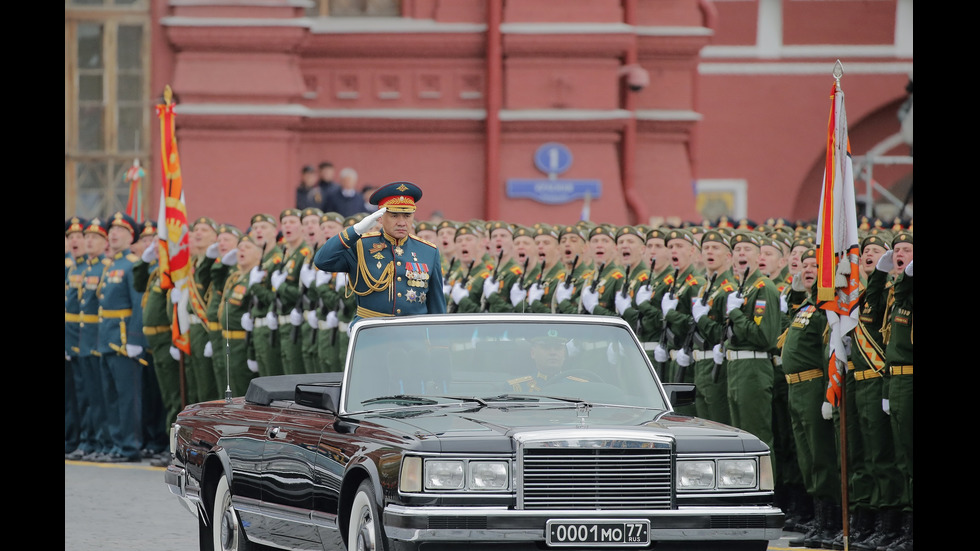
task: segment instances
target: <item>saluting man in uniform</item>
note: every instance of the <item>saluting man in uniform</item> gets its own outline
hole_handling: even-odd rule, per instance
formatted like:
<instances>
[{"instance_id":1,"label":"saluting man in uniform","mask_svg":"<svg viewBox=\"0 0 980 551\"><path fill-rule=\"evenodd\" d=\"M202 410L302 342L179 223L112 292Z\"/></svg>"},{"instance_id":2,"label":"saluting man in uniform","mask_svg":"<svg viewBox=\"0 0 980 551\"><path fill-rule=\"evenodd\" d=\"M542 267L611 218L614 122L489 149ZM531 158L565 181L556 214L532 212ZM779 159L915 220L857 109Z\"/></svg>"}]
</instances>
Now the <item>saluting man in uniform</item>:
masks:
<instances>
[{"instance_id":1,"label":"saluting man in uniform","mask_svg":"<svg viewBox=\"0 0 980 551\"><path fill-rule=\"evenodd\" d=\"M320 270L345 272L351 275L347 292L357 295L357 312L350 325L362 318L387 317L446 312L446 303L443 288L440 252L435 245L412 234L416 204L422 194L421 189L413 183L401 181L388 184L380 188L371 195L369 203L379 206L378 210L327 241L315 254L314 263ZM381 231L370 231L379 220L382 227Z\"/></svg>"}]
</instances>

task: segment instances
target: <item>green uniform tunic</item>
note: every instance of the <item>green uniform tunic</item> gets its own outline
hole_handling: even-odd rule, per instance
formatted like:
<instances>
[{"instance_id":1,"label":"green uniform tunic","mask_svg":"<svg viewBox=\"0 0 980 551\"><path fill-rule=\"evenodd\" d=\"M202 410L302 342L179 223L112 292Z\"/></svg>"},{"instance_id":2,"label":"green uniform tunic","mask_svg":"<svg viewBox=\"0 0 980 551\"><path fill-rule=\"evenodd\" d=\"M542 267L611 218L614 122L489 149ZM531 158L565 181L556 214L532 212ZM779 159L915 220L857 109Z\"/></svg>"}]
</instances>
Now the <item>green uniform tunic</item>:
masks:
<instances>
[{"instance_id":1,"label":"green uniform tunic","mask_svg":"<svg viewBox=\"0 0 980 551\"><path fill-rule=\"evenodd\" d=\"M221 351L215 350L216 357L220 354L226 357L228 382L233 396L243 396L247 390L250 381L258 375L248 368L249 352L246 343L246 334L241 324L242 315L249 310L250 303L249 288L249 273L236 269L229 274L224 285L218 315L224 347Z\"/></svg>"},{"instance_id":2,"label":"green uniform tunic","mask_svg":"<svg viewBox=\"0 0 980 551\"><path fill-rule=\"evenodd\" d=\"M723 363L716 368L713 353L714 346L723 343L725 339L726 305L727 294L736 291L734 276L730 269L718 274L712 288L706 298L706 303L709 307L709 311L697 321L697 332L694 339L692 356L696 389L695 408L697 416L730 425L730 413L727 395L727 371ZM708 289L706 285L699 290L700 299Z\"/></svg>"},{"instance_id":3,"label":"green uniform tunic","mask_svg":"<svg viewBox=\"0 0 980 551\"><path fill-rule=\"evenodd\" d=\"M208 399L218 399L224 396L228 386L226 344L222 332L219 316L219 310L223 300L224 286L230 273L234 270L218 261L213 263L210 268L208 300L206 307L206 316L207 324L200 324L206 327L207 336L211 343L211 356L207 358L210 366L214 397ZM191 324L192 332L196 324ZM192 354L195 352L192 345Z\"/></svg>"},{"instance_id":4,"label":"green uniform tunic","mask_svg":"<svg viewBox=\"0 0 980 551\"><path fill-rule=\"evenodd\" d=\"M275 290L277 299L281 307L279 312L280 350L283 369L285 374L301 374L307 372L304 362L301 336L303 321L296 325L291 322L291 312L295 309L302 312L299 275L302 265L308 261L308 257L312 256L313 252L304 241L293 250L287 252L279 269L286 275L285 281Z\"/></svg>"},{"instance_id":5,"label":"green uniform tunic","mask_svg":"<svg viewBox=\"0 0 980 551\"><path fill-rule=\"evenodd\" d=\"M260 269L266 273L262 282L252 285L249 290L252 300L249 308L254 326L251 339L251 344L255 350L255 356L258 363L260 376L284 374L280 349L280 328L273 329L265 317L270 311L277 317L276 321L278 324L278 312L275 308L276 302L276 295L271 288L269 278L271 273L280 267L282 260L282 250L275 245L263 256Z\"/></svg>"},{"instance_id":6,"label":"green uniform tunic","mask_svg":"<svg viewBox=\"0 0 980 551\"><path fill-rule=\"evenodd\" d=\"M217 380L214 374L212 358L205 355L206 344L212 340L209 322L213 317L208 315L209 300L212 294L216 294L212 282L212 272L215 266L223 266L220 261L201 255L191 260L190 294L188 304L191 325L189 329L190 353L185 359L185 386L187 403L193 403L214 400L221 397ZM212 341L212 352L214 346Z\"/></svg>"},{"instance_id":7,"label":"green uniform tunic","mask_svg":"<svg viewBox=\"0 0 980 551\"><path fill-rule=\"evenodd\" d=\"M158 262L149 263L139 260L133 265L133 287L142 294L143 330L153 362L153 367L162 407L162 415L157 416L148 408L144 407L145 423L157 425L150 428L150 440L162 438L165 445L170 426L176 421L177 415L183 407L182 401L179 363L170 354L172 342L173 305L170 300L168 291L162 289ZM162 447L156 451L164 451ZM147 398L144 394L144 403Z\"/></svg>"},{"instance_id":8,"label":"green uniform tunic","mask_svg":"<svg viewBox=\"0 0 980 551\"><path fill-rule=\"evenodd\" d=\"M836 440L832 421L823 418L821 409L825 401L828 378L827 371L829 353L827 345L828 326L825 312L808 299L795 311L783 344L783 367L788 388L789 410L799 466L807 493L816 499L840 502L840 480L838 468Z\"/></svg>"}]
</instances>

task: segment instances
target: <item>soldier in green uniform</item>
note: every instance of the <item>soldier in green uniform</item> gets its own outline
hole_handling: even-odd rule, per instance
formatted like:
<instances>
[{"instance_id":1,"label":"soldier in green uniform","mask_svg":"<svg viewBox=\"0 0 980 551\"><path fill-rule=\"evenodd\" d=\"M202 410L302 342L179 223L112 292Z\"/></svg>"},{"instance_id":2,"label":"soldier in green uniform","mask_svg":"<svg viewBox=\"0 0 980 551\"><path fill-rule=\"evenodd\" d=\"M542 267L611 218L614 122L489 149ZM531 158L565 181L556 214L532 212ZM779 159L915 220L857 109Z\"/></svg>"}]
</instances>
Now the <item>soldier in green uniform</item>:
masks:
<instances>
[{"instance_id":1,"label":"soldier in green uniform","mask_svg":"<svg viewBox=\"0 0 980 551\"><path fill-rule=\"evenodd\" d=\"M509 291L517 283L524 271L525 267L519 264L515 240L519 228L508 223L499 221L491 223L490 242L490 251L495 260L495 265L490 275L484 280L482 288L481 311L496 312L511 312L515 309L510 299ZM526 228L521 228L522 234L527 237L529 232ZM506 289L506 294L499 292Z\"/></svg>"},{"instance_id":2,"label":"soldier in green uniform","mask_svg":"<svg viewBox=\"0 0 980 551\"><path fill-rule=\"evenodd\" d=\"M714 351L724 340L726 314L725 309L727 294L735 291L734 275L731 270L732 256L729 238L719 230L708 230L702 238L701 246L708 279L714 282L701 287L691 307L692 316L696 325L696 332L693 337L691 354L696 388L695 409L697 416L730 425L730 414L727 396L727 373L723 368L724 358L717 358L722 361L716 364ZM678 353L678 363L681 357Z\"/></svg>"},{"instance_id":3,"label":"soldier in green uniform","mask_svg":"<svg viewBox=\"0 0 980 551\"><path fill-rule=\"evenodd\" d=\"M883 292L868 294L867 280L873 273L879 259L890 247L890 240L880 235L869 234L861 240L861 292L858 302L859 315L858 324L851 334L851 350L845 383L847 454L847 471L849 480L848 501L851 508L849 519L849 538L851 545L855 547L872 536L884 524L878 520L884 515L891 515L892 540L898 537L897 515L903 484L895 463L894 445L889 418L881 408L885 367L885 346L882 341L881 330L886 298ZM880 534L876 540L886 537Z\"/></svg>"},{"instance_id":4,"label":"soldier in green uniform","mask_svg":"<svg viewBox=\"0 0 980 551\"><path fill-rule=\"evenodd\" d=\"M539 261L526 275L523 288L511 288L511 299L515 306L515 311L541 313L551 312L551 301L555 288L565 279L566 267L561 260L561 254L559 248L559 230L546 224L540 224L533 230L535 247Z\"/></svg>"},{"instance_id":5,"label":"soldier in green uniform","mask_svg":"<svg viewBox=\"0 0 980 551\"><path fill-rule=\"evenodd\" d=\"M585 274L590 273L593 269L587 237L580 226L563 226L559 232L559 251L564 268L565 276L562 282L556 285L551 302L551 311L557 313L574 313L578 312L579 297Z\"/></svg>"},{"instance_id":6,"label":"soldier in green uniform","mask_svg":"<svg viewBox=\"0 0 980 551\"><path fill-rule=\"evenodd\" d=\"M188 307L189 321L188 338L191 352L184 359L185 386L185 403L195 403L220 398L213 373L211 356L205 356L205 349L210 341L207 312L207 303L211 290L211 267L218 259L218 227L214 220L208 217L200 217L190 225L190 275L188 283Z\"/></svg>"},{"instance_id":7,"label":"soldier in green uniform","mask_svg":"<svg viewBox=\"0 0 980 551\"><path fill-rule=\"evenodd\" d=\"M279 221L285 244L282 264L270 274L269 279L275 295L276 303L280 307L278 320L279 324L281 361L285 374L298 374L306 372L302 354L301 329L304 324L301 309L300 271L313 252L305 241L301 220L302 212L297 209L292 208L282 211Z\"/></svg>"},{"instance_id":8,"label":"soldier in green uniform","mask_svg":"<svg viewBox=\"0 0 980 551\"><path fill-rule=\"evenodd\" d=\"M913 341L913 299L912 295L913 267L913 237L911 231L899 230L892 240L892 250L883 254L877 263L875 272L870 275L866 292L870 295L884 295L882 338L885 345L885 373L882 403L882 409L889 417L894 445L896 465L902 484L897 511L886 509L881 512L883 530L876 530L876 535L855 544L867 549L872 544L894 551L903 551L912 549L913 507L913 429L912 425ZM901 527L898 536L887 527L894 527L899 510L901 515ZM875 537L879 533L884 533L885 537Z\"/></svg>"},{"instance_id":9,"label":"soldier in green uniform","mask_svg":"<svg viewBox=\"0 0 980 551\"><path fill-rule=\"evenodd\" d=\"M820 548L826 540L828 548L841 527L841 484L838 468L836 440L830 403L826 401L826 390L829 378L827 371L829 354L827 342L829 332L826 314L816 303L813 291L818 271L815 250L809 249L801 255L802 272L795 280L802 283L806 296L800 307L791 313L792 320L786 331L782 348L784 377L788 387L788 407L798 463L807 493L813 500L815 519L810 528L795 544Z\"/></svg>"},{"instance_id":10,"label":"soldier in green uniform","mask_svg":"<svg viewBox=\"0 0 980 551\"><path fill-rule=\"evenodd\" d=\"M316 335L317 360L316 372L340 372L344 368L339 357L339 317L342 294L337 291L337 273L320 270L313 265L315 274L313 284L309 291L317 326ZM327 212L320 216L321 238L324 242L336 235L344 228L344 217L335 212Z\"/></svg>"},{"instance_id":11,"label":"soldier in green uniform","mask_svg":"<svg viewBox=\"0 0 980 551\"><path fill-rule=\"evenodd\" d=\"M301 222L305 235L305 240L312 252L307 256L307 260L301 265L299 277L299 290L300 298L298 302L302 316L300 328L301 354L304 372L313 373L320 371L318 354L319 350L317 342L319 327L316 310L317 302L314 289L317 269L312 264L313 253L325 241L320 225L320 219L323 213L317 208L306 208L301 213Z\"/></svg>"},{"instance_id":12,"label":"soldier in green uniform","mask_svg":"<svg viewBox=\"0 0 980 551\"><path fill-rule=\"evenodd\" d=\"M661 304L652 300L654 296L662 296L674 283L676 270L671 264L670 254L666 247L666 235L669 230L665 228L653 228L646 235L645 261L652 267L649 284L639 286L634 293L633 305L623 310L622 317L634 326L638 337L652 362L658 367L658 372L663 379L666 375L663 362L658 362L654 356L655 349L659 345L664 327Z\"/></svg>"},{"instance_id":13,"label":"soldier in green uniform","mask_svg":"<svg viewBox=\"0 0 980 551\"><path fill-rule=\"evenodd\" d=\"M205 312L200 324L191 323L191 344L194 361L198 358L193 338L195 327L199 327L204 330L202 337L207 339L200 354L206 361L210 371L207 378L211 381L206 389L211 394L201 399L214 400L223 397L228 387L227 368L227 358L225 354L225 342L221 330L221 322L218 318L219 309L223 299L224 286L229 274L237 266L238 256L238 242L242 235L241 231L229 224L223 224L218 227L217 242L209 246L206 256L213 260L200 268L209 272L208 276L201 278L207 281ZM199 383L206 377L201 376Z\"/></svg>"},{"instance_id":14,"label":"soldier in green uniform","mask_svg":"<svg viewBox=\"0 0 980 551\"><path fill-rule=\"evenodd\" d=\"M726 300L726 312L731 331L725 343L728 377L728 397L732 424L755 435L772 448L773 444L772 421L772 407L773 369L771 355L781 331L781 313L779 307L779 295L773 283L757 269L761 241L756 233L749 231L739 231L732 237L733 267L742 291L729 294Z\"/></svg>"},{"instance_id":15,"label":"soldier in green uniform","mask_svg":"<svg viewBox=\"0 0 980 551\"><path fill-rule=\"evenodd\" d=\"M624 267L624 272L628 273L628 280L620 287L620 291L614 296L617 314L622 317L626 310L632 306L633 297L637 288L646 285L650 276L647 263L644 256L646 231L641 230L639 226L627 226L620 227L616 235L617 259L620 266Z\"/></svg>"},{"instance_id":16,"label":"soldier in green uniform","mask_svg":"<svg viewBox=\"0 0 980 551\"><path fill-rule=\"evenodd\" d=\"M459 224L451 220L444 219L436 225L437 238L435 242L440 251L440 256L442 260L443 275L444 283L449 278L449 266L452 260L456 255L456 248L455 237Z\"/></svg>"},{"instance_id":17,"label":"soldier in green uniform","mask_svg":"<svg viewBox=\"0 0 980 551\"><path fill-rule=\"evenodd\" d=\"M455 235L457 257L459 261L445 284L450 289L445 294L449 297L447 301L453 301L449 306L449 312L474 312L479 311L484 279L491 274L485 256L485 241L482 227L465 223L456 230Z\"/></svg>"},{"instance_id":18,"label":"soldier in green uniform","mask_svg":"<svg viewBox=\"0 0 980 551\"><path fill-rule=\"evenodd\" d=\"M258 361L250 357L255 355L250 352L246 343L246 332L242 324L243 317L250 307L249 291L257 287L250 283L250 274L254 268L258 267L262 257L262 245L253 236L243 235L238 245L238 259L236 268L227 276L223 289L217 317L221 325L222 349L214 353L226 356L227 384L233 396L243 396L247 390L250 381L257 376L259 369Z\"/></svg>"},{"instance_id":19,"label":"soldier in green uniform","mask_svg":"<svg viewBox=\"0 0 980 551\"><path fill-rule=\"evenodd\" d=\"M252 331L251 343L255 350L255 358L258 363L260 376L284 374L280 349L279 324L278 313L275 309L276 297L269 280L269 275L278 269L283 260L282 251L276 244L277 222L273 216L266 214L257 214L251 217L249 233L264 251L259 265L250 272L248 282L251 301L247 317L241 322L246 331ZM211 322L218 323L218 319Z\"/></svg>"},{"instance_id":20,"label":"soldier in green uniform","mask_svg":"<svg viewBox=\"0 0 980 551\"><path fill-rule=\"evenodd\" d=\"M625 273L617 261L618 257L615 239L618 229L610 226L597 225L589 233L589 248L592 259L595 264L595 269L585 275L583 284L579 294L580 301L578 313L583 313L614 316L618 315L615 309L615 297L627 282Z\"/></svg>"}]
</instances>

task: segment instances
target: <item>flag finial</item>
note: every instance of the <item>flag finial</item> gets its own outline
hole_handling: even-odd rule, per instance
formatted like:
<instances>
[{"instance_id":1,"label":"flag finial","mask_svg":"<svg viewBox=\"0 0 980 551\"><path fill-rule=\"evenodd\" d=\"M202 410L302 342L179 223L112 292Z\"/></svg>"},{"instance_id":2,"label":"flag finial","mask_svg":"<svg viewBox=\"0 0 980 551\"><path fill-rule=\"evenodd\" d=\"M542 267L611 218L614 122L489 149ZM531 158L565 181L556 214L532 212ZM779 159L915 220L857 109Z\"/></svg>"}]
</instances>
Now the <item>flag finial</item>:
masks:
<instances>
[{"instance_id":1,"label":"flag finial","mask_svg":"<svg viewBox=\"0 0 980 551\"><path fill-rule=\"evenodd\" d=\"M165 86L164 93L163 95L165 104L170 105L172 101L173 93L169 84Z\"/></svg>"},{"instance_id":2,"label":"flag finial","mask_svg":"<svg viewBox=\"0 0 980 551\"><path fill-rule=\"evenodd\" d=\"M843 74L843 67L841 61L838 59L835 63L833 71L833 75L835 79L839 81Z\"/></svg>"}]
</instances>

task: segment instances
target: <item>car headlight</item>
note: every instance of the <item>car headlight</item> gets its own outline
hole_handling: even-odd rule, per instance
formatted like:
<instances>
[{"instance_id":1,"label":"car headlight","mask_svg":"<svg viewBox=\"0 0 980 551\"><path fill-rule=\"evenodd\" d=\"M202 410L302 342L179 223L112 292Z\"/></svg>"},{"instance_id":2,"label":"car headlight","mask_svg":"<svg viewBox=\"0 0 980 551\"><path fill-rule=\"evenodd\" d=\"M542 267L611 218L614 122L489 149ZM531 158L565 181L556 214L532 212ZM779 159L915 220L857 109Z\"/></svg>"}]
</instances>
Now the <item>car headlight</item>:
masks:
<instances>
[{"instance_id":1,"label":"car headlight","mask_svg":"<svg viewBox=\"0 0 980 551\"><path fill-rule=\"evenodd\" d=\"M710 489L714 487L715 479L715 466L714 461L677 461L677 490L685 490Z\"/></svg>"},{"instance_id":2,"label":"car headlight","mask_svg":"<svg viewBox=\"0 0 980 551\"><path fill-rule=\"evenodd\" d=\"M465 480L464 473L464 465L463 461L456 461L430 460L425 462L424 471L424 487L428 490L445 490L462 489Z\"/></svg>"},{"instance_id":3,"label":"car headlight","mask_svg":"<svg viewBox=\"0 0 980 551\"><path fill-rule=\"evenodd\" d=\"M468 465L468 488L472 490L504 490L508 488L509 477L508 472L507 463L502 461L485 462L483 461L471 461Z\"/></svg>"},{"instance_id":4,"label":"car headlight","mask_svg":"<svg viewBox=\"0 0 980 551\"><path fill-rule=\"evenodd\" d=\"M756 463L755 459L726 459L718 461L718 489L735 489L754 488L757 480Z\"/></svg>"},{"instance_id":5,"label":"car headlight","mask_svg":"<svg viewBox=\"0 0 980 551\"><path fill-rule=\"evenodd\" d=\"M408 493L415 493L423 491L507 491L510 487L510 469L509 462L502 460L470 460L426 459L416 456L405 456L402 462L399 483L399 490Z\"/></svg>"}]
</instances>

